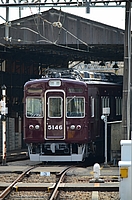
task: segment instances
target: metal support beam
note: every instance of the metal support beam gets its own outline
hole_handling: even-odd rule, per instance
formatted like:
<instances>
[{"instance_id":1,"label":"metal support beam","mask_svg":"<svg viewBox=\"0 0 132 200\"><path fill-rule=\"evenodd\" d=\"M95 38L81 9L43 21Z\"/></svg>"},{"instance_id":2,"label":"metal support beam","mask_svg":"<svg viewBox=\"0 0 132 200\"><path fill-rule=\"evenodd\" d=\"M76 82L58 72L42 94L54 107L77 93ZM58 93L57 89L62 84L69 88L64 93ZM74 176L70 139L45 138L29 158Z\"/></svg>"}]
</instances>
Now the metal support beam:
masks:
<instances>
[{"instance_id":1,"label":"metal support beam","mask_svg":"<svg viewBox=\"0 0 132 200\"><path fill-rule=\"evenodd\" d=\"M28 0L30 1L20 0L22 1L18 0L19 1L14 0L10 2L5 2L2 0L0 0L0 7L8 7L6 6L13 7L32 7L40 6L43 7L70 7L86 7L88 14L90 10L89 11L90 7L123 7L124 7L124 3L123 5L121 4L125 2L128 0L72 0L68 1L62 0L51 0L53 1L47 0Z\"/></svg>"},{"instance_id":2,"label":"metal support beam","mask_svg":"<svg viewBox=\"0 0 132 200\"><path fill-rule=\"evenodd\" d=\"M124 139L130 139L130 91L131 73L131 2L129 1L126 2L125 21L125 33L124 50L124 70L123 87L123 100L122 121L122 130L124 135Z\"/></svg>"}]
</instances>

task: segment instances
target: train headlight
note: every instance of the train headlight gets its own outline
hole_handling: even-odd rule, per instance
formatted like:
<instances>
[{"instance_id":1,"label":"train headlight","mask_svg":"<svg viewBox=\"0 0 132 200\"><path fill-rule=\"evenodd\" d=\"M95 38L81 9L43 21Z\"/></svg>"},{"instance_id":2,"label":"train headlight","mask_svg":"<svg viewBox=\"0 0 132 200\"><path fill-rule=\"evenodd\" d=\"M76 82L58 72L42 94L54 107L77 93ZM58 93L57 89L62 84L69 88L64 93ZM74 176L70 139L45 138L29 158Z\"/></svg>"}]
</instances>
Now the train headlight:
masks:
<instances>
[{"instance_id":1,"label":"train headlight","mask_svg":"<svg viewBox=\"0 0 132 200\"><path fill-rule=\"evenodd\" d=\"M29 129L32 129L30 130L34 129L34 126L33 125L29 125Z\"/></svg>"},{"instance_id":2,"label":"train headlight","mask_svg":"<svg viewBox=\"0 0 132 200\"><path fill-rule=\"evenodd\" d=\"M76 129L75 128L75 125L71 125L70 128L72 130Z\"/></svg>"},{"instance_id":3,"label":"train headlight","mask_svg":"<svg viewBox=\"0 0 132 200\"><path fill-rule=\"evenodd\" d=\"M35 125L35 129L39 129L41 127L39 125Z\"/></svg>"},{"instance_id":4,"label":"train headlight","mask_svg":"<svg viewBox=\"0 0 132 200\"><path fill-rule=\"evenodd\" d=\"M76 128L78 130L82 129L81 128L81 125L77 125Z\"/></svg>"}]
</instances>

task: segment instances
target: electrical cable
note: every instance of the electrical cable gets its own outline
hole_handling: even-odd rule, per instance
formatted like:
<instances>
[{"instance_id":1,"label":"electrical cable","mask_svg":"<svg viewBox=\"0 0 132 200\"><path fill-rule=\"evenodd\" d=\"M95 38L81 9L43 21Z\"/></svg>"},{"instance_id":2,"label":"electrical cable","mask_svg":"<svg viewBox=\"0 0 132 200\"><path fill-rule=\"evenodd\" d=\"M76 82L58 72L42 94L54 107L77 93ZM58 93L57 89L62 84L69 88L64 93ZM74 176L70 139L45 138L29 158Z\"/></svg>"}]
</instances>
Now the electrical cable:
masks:
<instances>
[{"instance_id":1,"label":"electrical cable","mask_svg":"<svg viewBox=\"0 0 132 200\"><path fill-rule=\"evenodd\" d=\"M37 43L40 42L44 42L55 45L55 46L67 49L83 52L87 52L90 50L88 49L89 50L84 50L71 47L58 44L57 43L60 37L61 33L62 29L63 30L67 33L69 34L77 40L88 47L90 46L85 42L80 39L72 33L65 28L64 29L63 25L65 21L65 14L63 20L62 24L60 21L61 21L61 9L60 11L59 18L58 16L57 26L59 29L59 31L57 39L54 41L52 41L45 37L40 33L38 25L31 8L29 4L29 8L32 15L32 17L34 21L34 23L36 27L37 31L34 30L28 27L23 27L19 28L22 30L26 30L30 31L35 34L39 35L43 40L40 40L36 41ZM38 17L44 22L50 24L52 29L52 33L54 33L54 21L53 23L45 19L39 14ZM19 38L17 39L11 38L11 40L21 42L23 41L28 43L31 42L31 43L34 42L35 44L35 41L26 41ZM13 27L13 23L12 26L9 28L15 28L17 30L18 28Z\"/></svg>"},{"instance_id":2,"label":"electrical cable","mask_svg":"<svg viewBox=\"0 0 132 200\"><path fill-rule=\"evenodd\" d=\"M45 41L47 40L48 42L54 44L54 45L70 49L79 51L79 50L84 52L88 52L80 49L78 49L69 47L57 44L57 40L58 41L60 36L61 30L62 29L67 33L69 34L77 40L88 47L90 46L85 42L80 39L69 31L63 27L63 25L60 27L60 30L58 34L58 39L57 37L56 41L53 42L49 40L40 33L38 25L33 15L32 9L31 8L29 4L29 6L30 10L36 26L37 28L37 30L40 36L41 37L46 40L44 40ZM39 14L38 17L42 19L43 21L49 23L53 28L53 23L45 19ZM58 19L58 22L60 22L61 13L61 11ZM65 18L65 16L63 22L64 24ZM41 41L42 41L42 40L38 40Z\"/></svg>"}]
</instances>

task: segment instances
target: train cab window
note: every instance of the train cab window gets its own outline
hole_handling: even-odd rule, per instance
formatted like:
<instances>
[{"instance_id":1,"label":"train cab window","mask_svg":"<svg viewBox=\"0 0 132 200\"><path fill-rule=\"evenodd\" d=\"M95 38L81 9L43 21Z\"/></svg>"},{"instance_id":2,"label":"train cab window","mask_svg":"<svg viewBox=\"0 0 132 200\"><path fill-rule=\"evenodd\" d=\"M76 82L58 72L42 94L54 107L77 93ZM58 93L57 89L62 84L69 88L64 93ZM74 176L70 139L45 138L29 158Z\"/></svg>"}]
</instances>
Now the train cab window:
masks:
<instances>
[{"instance_id":1,"label":"train cab window","mask_svg":"<svg viewBox=\"0 0 132 200\"><path fill-rule=\"evenodd\" d=\"M57 117L55 118L61 118L62 116L62 98L60 97L49 97L48 100L48 117L53 118Z\"/></svg>"},{"instance_id":2,"label":"train cab window","mask_svg":"<svg viewBox=\"0 0 132 200\"><path fill-rule=\"evenodd\" d=\"M94 113L95 105L95 100L91 95L91 117L94 117Z\"/></svg>"},{"instance_id":3,"label":"train cab window","mask_svg":"<svg viewBox=\"0 0 132 200\"><path fill-rule=\"evenodd\" d=\"M122 101L121 97L115 97L116 105L116 115L122 115Z\"/></svg>"},{"instance_id":4,"label":"train cab window","mask_svg":"<svg viewBox=\"0 0 132 200\"><path fill-rule=\"evenodd\" d=\"M42 99L37 97L36 97L29 97L31 98L27 98L26 101L26 116L29 117L36 117L34 118L39 117L43 117L42 101Z\"/></svg>"},{"instance_id":5,"label":"train cab window","mask_svg":"<svg viewBox=\"0 0 132 200\"><path fill-rule=\"evenodd\" d=\"M85 107L84 109L85 102L84 104L85 99L83 97L79 97L73 96L75 97L67 97L67 110L66 114L67 112L67 117L76 117L81 118L79 117L84 117L84 113Z\"/></svg>"}]
</instances>

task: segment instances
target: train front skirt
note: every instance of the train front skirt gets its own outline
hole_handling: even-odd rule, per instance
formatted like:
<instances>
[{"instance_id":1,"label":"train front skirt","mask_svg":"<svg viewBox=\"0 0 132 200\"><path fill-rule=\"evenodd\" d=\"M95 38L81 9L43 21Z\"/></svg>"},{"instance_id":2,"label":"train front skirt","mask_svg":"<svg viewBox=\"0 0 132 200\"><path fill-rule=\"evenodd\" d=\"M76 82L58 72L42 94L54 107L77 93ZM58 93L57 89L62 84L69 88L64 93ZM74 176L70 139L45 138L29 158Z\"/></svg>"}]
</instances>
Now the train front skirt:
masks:
<instances>
[{"instance_id":1,"label":"train front skirt","mask_svg":"<svg viewBox=\"0 0 132 200\"><path fill-rule=\"evenodd\" d=\"M82 151L78 151L78 154L73 153L70 155L54 155L56 154L50 155L46 155L38 153L31 153L30 148L28 145L28 150L31 162L32 161L40 161L44 162L42 161L51 162L63 162L68 161L66 162L70 161L69 162L73 161L75 162L79 161L77 162L81 161L80 162L84 160L86 154L85 153L85 145L82 147Z\"/></svg>"}]
</instances>

